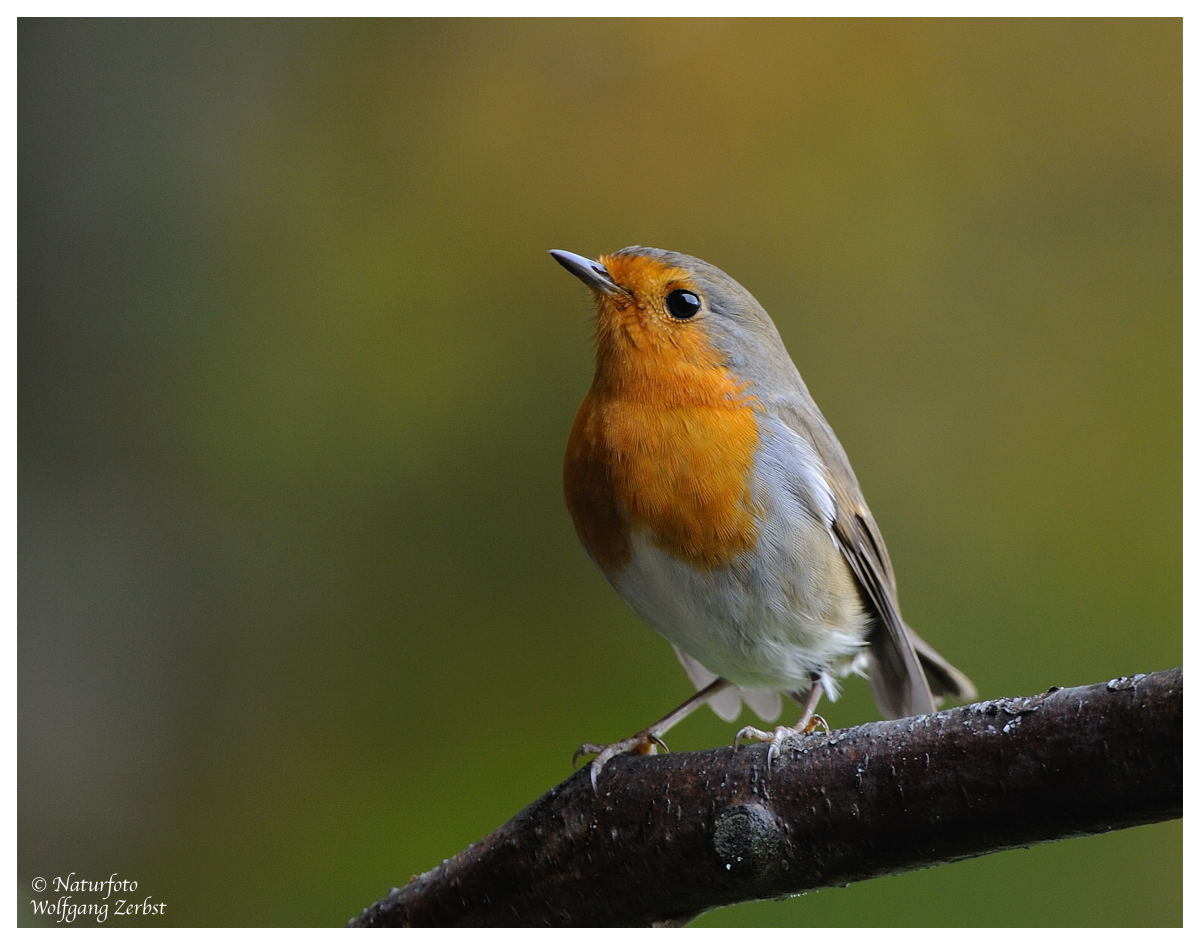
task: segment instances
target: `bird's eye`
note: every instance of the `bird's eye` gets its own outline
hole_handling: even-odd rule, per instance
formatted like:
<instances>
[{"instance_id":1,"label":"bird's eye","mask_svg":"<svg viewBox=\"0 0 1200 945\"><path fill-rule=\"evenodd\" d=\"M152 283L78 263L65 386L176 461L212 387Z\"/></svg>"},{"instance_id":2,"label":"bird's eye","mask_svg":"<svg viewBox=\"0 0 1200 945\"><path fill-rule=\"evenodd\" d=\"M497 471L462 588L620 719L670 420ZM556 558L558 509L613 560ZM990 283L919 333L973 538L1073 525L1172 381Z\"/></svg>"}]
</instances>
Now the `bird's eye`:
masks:
<instances>
[{"instance_id":1,"label":"bird's eye","mask_svg":"<svg viewBox=\"0 0 1200 945\"><path fill-rule=\"evenodd\" d=\"M685 319L692 317L701 307L701 301L695 293L684 290L674 290L666 298L666 305L669 312L674 318Z\"/></svg>"}]
</instances>

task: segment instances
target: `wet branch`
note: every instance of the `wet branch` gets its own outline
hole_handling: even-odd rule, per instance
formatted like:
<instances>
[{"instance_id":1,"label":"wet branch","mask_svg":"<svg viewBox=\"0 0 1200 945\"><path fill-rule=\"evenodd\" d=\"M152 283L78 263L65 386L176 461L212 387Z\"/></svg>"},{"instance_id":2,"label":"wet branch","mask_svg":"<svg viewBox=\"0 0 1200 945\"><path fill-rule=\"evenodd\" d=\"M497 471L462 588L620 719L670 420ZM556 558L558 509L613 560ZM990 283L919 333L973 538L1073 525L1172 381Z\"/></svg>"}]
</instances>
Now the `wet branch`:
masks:
<instances>
[{"instance_id":1,"label":"wet branch","mask_svg":"<svg viewBox=\"0 0 1200 945\"><path fill-rule=\"evenodd\" d=\"M766 746L653 756L620 756L606 765L594 795L585 769L575 773L487 837L369 907L352 924L363 926L496 925L637 925L682 923L715 906L798 893L1046 841L1176 818L1182 815L1182 668L1027 697L995 700L925 716L809 736L765 771Z\"/></svg>"}]
</instances>

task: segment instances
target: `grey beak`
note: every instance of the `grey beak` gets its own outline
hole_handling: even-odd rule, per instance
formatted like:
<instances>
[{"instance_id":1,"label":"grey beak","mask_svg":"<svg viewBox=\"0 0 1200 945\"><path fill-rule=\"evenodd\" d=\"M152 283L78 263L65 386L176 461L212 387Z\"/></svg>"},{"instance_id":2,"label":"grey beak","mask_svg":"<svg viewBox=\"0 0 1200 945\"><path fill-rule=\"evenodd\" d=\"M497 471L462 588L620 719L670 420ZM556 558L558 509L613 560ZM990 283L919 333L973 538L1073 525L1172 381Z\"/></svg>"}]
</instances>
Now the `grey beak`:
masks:
<instances>
[{"instance_id":1,"label":"grey beak","mask_svg":"<svg viewBox=\"0 0 1200 945\"><path fill-rule=\"evenodd\" d=\"M607 269L596 261L577 254L561 250L553 249L548 252L556 261L590 288L608 294L627 291L612 281Z\"/></svg>"}]
</instances>

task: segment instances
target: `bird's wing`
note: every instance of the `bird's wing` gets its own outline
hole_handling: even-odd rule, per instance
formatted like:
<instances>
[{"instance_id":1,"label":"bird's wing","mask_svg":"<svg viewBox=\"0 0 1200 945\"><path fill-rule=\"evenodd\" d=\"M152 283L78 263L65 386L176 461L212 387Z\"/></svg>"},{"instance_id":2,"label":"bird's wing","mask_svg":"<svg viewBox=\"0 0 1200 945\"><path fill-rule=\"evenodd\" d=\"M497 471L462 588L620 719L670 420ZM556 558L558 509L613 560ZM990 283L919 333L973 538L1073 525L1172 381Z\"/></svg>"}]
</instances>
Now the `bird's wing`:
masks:
<instances>
[{"instance_id":1,"label":"bird's wing","mask_svg":"<svg viewBox=\"0 0 1200 945\"><path fill-rule=\"evenodd\" d=\"M858 584L865 604L873 618L868 636L871 664L870 678L877 702L882 710L893 718L933 712L933 696L906 626L900 617L895 581L887 551L843 449L815 404L805 394L806 403L778 404L780 416L789 427L811 445L824 467L833 501L830 531Z\"/></svg>"}]
</instances>

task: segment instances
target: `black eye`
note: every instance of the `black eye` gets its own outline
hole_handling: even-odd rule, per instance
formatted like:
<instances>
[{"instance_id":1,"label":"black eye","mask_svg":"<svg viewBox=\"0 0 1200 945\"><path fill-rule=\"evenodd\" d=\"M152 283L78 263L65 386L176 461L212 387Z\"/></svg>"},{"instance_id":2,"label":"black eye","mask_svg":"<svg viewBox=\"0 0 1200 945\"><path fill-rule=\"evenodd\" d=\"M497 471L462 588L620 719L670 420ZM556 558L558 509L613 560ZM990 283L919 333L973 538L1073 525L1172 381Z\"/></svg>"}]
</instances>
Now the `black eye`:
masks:
<instances>
[{"instance_id":1,"label":"black eye","mask_svg":"<svg viewBox=\"0 0 1200 945\"><path fill-rule=\"evenodd\" d=\"M692 292L684 290L674 290L666 298L666 305L669 312L674 318L685 319L692 317L701 307L701 302L697 295Z\"/></svg>"}]
</instances>

